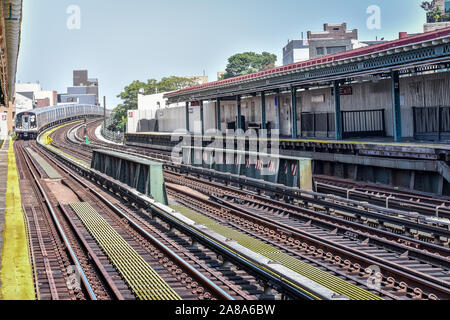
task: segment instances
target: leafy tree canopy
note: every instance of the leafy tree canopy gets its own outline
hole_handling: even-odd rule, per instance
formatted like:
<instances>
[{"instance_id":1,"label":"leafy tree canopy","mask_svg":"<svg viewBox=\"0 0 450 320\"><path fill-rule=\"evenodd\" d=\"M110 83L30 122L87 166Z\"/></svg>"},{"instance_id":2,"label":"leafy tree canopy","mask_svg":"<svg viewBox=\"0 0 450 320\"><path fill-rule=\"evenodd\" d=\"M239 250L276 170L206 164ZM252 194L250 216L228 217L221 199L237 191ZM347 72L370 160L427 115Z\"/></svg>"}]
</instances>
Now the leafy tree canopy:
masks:
<instances>
[{"instance_id":1,"label":"leafy tree canopy","mask_svg":"<svg viewBox=\"0 0 450 320\"><path fill-rule=\"evenodd\" d=\"M253 52L246 52L234 55L228 59L228 64L226 69L226 73L222 77L222 79L226 79L242 75L245 75L269 69L274 67L277 60L277 56L275 54L271 54L267 52L263 52L262 54L258 54Z\"/></svg>"},{"instance_id":2,"label":"leafy tree canopy","mask_svg":"<svg viewBox=\"0 0 450 320\"><path fill-rule=\"evenodd\" d=\"M421 8L425 10L426 11L429 18L433 18L435 22L439 22L439 21L441 18L443 13L441 9L438 5L436 0L432 0L434 1L423 1L421 4Z\"/></svg>"},{"instance_id":3,"label":"leafy tree canopy","mask_svg":"<svg viewBox=\"0 0 450 320\"><path fill-rule=\"evenodd\" d=\"M173 76L162 78L159 82L154 79L150 79L145 82L137 81L139 80L134 81L129 85L125 87L123 92L120 93L117 97L121 99L123 103L118 105L113 111L114 123L112 130L123 130L125 123L121 118L126 118L129 110L136 110L138 107L138 94L141 92L146 95L168 92L187 88L196 85L197 83L196 79L193 79Z\"/></svg>"}]
</instances>

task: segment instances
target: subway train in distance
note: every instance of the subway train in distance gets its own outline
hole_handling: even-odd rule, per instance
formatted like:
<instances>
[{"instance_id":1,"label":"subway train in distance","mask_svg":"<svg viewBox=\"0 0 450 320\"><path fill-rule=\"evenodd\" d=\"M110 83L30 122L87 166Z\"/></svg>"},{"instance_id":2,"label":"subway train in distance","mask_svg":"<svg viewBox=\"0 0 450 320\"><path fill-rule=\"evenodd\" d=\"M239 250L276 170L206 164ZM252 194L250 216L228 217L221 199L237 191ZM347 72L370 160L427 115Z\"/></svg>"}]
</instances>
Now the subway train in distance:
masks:
<instances>
[{"instance_id":1,"label":"subway train in distance","mask_svg":"<svg viewBox=\"0 0 450 320\"><path fill-rule=\"evenodd\" d=\"M67 104L65 105L61 105L36 109L31 110L19 113L16 115L15 124L15 133L18 139L36 139L39 134L44 130L55 125L72 120L98 117L102 117L104 114L104 110L102 107L94 105L74 104Z\"/></svg>"}]
</instances>

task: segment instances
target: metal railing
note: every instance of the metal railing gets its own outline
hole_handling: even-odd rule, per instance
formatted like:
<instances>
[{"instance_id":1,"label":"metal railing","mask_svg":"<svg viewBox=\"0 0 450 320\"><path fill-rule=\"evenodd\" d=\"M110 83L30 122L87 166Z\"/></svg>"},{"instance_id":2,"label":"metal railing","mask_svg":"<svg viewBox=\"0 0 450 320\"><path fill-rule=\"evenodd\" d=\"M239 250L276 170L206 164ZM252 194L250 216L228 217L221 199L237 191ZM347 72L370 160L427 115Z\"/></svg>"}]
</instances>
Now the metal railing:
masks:
<instances>
[{"instance_id":1,"label":"metal railing","mask_svg":"<svg viewBox=\"0 0 450 320\"><path fill-rule=\"evenodd\" d=\"M386 136L384 108L379 110L366 110L344 111L341 112L343 138L365 137L378 136L382 137ZM335 138L335 117L334 113L302 113L301 118L301 136L304 137L329 138Z\"/></svg>"},{"instance_id":2,"label":"metal railing","mask_svg":"<svg viewBox=\"0 0 450 320\"><path fill-rule=\"evenodd\" d=\"M415 139L419 140L436 141L450 141L450 106L434 106L432 107L413 107L413 113L414 135Z\"/></svg>"},{"instance_id":3,"label":"metal railing","mask_svg":"<svg viewBox=\"0 0 450 320\"><path fill-rule=\"evenodd\" d=\"M382 137L386 136L385 119L385 109L380 109L378 110L366 110L344 111L341 112L343 133L343 138L362 137Z\"/></svg>"},{"instance_id":4,"label":"metal railing","mask_svg":"<svg viewBox=\"0 0 450 320\"><path fill-rule=\"evenodd\" d=\"M450 21L450 13L442 13L438 15L437 15L434 13L428 13L427 16L427 23L446 22Z\"/></svg>"},{"instance_id":5,"label":"metal railing","mask_svg":"<svg viewBox=\"0 0 450 320\"><path fill-rule=\"evenodd\" d=\"M301 137L312 137L335 138L335 118L334 113L301 113Z\"/></svg>"}]
</instances>

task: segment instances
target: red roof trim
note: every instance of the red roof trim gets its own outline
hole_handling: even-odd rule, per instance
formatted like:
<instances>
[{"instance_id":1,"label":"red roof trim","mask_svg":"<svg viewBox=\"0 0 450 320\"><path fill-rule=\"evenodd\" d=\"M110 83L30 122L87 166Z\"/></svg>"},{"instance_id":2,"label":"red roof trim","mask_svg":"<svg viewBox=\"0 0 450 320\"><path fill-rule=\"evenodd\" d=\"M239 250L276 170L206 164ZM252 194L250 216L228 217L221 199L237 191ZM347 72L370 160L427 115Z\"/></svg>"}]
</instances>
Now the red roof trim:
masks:
<instances>
[{"instance_id":1,"label":"red roof trim","mask_svg":"<svg viewBox=\"0 0 450 320\"><path fill-rule=\"evenodd\" d=\"M275 68L251 74L213 82L169 93L165 96L169 97L175 95L186 92L193 91L198 89L237 82L244 80L257 78L269 74L298 69L315 65L347 59L375 53L408 45L429 41L450 35L450 28L447 28L439 30L412 36L403 39L399 39L366 47L356 49L345 52L314 59L285 66Z\"/></svg>"}]
</instances>

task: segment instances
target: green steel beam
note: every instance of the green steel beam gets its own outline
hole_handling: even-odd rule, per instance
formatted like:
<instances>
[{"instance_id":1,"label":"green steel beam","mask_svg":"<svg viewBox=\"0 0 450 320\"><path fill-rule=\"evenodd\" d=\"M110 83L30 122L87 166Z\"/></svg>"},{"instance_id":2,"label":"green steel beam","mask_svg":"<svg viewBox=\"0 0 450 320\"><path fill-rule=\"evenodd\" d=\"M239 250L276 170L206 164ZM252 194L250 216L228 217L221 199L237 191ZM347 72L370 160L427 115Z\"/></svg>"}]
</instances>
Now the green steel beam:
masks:
<instances>
[{"instance_id":1,"label":"green steel beam","mask_svg":"<svg viewBox=\"0 0 450 320\"><path fill-rule=\"evenodd\" d=\"M189 132L190 130L189 109L189 102L186 102L185 113L186 111L186 131Z\"/></svg>"},{"instance_id":2,"label":"green steel beam","mask_svg":"<svg viewBox=\"0 0 450 320\"><path fill-rule=\"evenodd\" d=\"M401 110L400 87L400 80L398 71L394 71L391 73L392 83L393 116L394 132L394 139L397 143L402 141L402 129Z\"/></svg>"},{"instance_id":3,"label":"green steel beam","mask_svg":"<svg viewBox=\"0 0 450 320\"><path fill-rule=\"evenodd\" d=\"M237 110L237 130L242 129L242 119L241 102L241 96L239 95L236 96Z\"/></svg>"},{"instance_id":4,"label":"green steel beam","mask_svg":"<svg viewBox=\"0 0 450 320\"><path fill-rule=\"evenodd\" d=\"M219 131L223 130L221 128L221 101L219 97L217 100L217 130Z\"/></svg>"},{"instance_id":5,"label":"green steel beam","mask_svg":"<svg viewBox=\"0 0 450 320\"><path fill-rule=\"evenodd\" d=\"M335 79L334 84L334 95L335 115L335 136L336 140L342 140L343 135L342 134L342 120L341 111L340 90L340 81Z\"/></svg>"},{"instance_id":6,"label":"green steel beam","mask_svg":"<svg viewBox=\"0 0 450 320\"><path fill-rule=\"evenodd\" d=\"M292 87L291 91L292 109L292 137L293 139L297 139L298 136L297 131L297 89L296 87Z\"/></svg>"},{"instance_id":7,"label":"green steel beam","mask_svg":"<svg viewBox=\"0 0 450 320\"><path fill-rule=\"evenodd\" d=\"M266 92L264 91L261 92L261 96L262 114L262 129L267 129L267 124L266 126L267 121L266 116Z\"/></svg>"},{"instance_id":8,"label":"green steel beam","mask_svg":"<svg viewBox=\"0 0 450 320\"><path fill-rule=\"evenodd\" d=\"M201 131L202 137L205 133L204 120L204 111L203 102L204 101L200 100L200 115L201 127Z\"/></svg>"}]
</instances>

